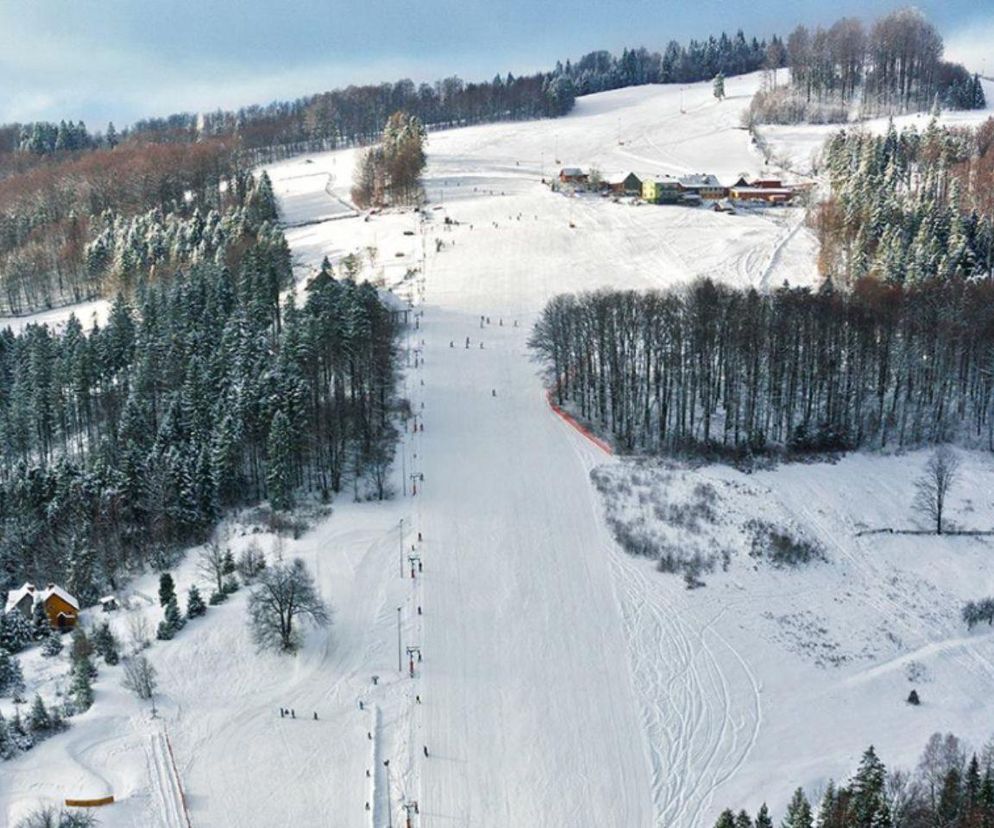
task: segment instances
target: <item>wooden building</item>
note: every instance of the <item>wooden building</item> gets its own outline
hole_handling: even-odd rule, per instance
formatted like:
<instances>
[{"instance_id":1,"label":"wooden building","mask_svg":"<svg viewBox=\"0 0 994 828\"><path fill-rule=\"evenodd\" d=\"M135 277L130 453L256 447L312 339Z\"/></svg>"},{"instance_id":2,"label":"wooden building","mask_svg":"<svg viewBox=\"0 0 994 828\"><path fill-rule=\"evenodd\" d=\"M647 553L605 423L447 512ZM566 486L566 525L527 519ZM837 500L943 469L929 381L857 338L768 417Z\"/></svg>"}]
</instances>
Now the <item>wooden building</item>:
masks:
<instances>
[{"instance_id":1,"label":"wooden building","mask_svg":"<svg viewBox=\"0 0 994 828\"><path fill-rule=\"evenodd\" d=\"M32 619L35 605L39 604L43 606L51 626L55 629L70 629L75 626L80 609L77 599L59 586L50 583L44 590L38 590L32 583L25 583L22 587L8 593L5 612L20 611L28 620Z\"/></svg>"},{"instance_id":2,"label":"wooden building","mask_svg":"<svg viewBox=\"0 0 994 828\"><path fill-rule=\"evenodd\" d=\"M575 167L565 167L560 170L559 177L560 184L569 184L575 186L581 186L586 184L588 180L588 175L579 168Z\"/></svg>"}]
</instances>

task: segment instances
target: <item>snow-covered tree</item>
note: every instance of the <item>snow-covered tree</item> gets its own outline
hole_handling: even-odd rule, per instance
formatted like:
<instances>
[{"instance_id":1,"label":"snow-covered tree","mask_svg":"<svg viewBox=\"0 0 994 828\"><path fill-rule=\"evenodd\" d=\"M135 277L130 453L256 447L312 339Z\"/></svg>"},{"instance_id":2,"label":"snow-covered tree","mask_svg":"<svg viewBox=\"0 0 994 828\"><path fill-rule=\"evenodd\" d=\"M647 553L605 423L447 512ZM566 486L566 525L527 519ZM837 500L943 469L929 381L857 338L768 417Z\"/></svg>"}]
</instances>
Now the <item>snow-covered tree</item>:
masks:
<instances>
[{"instance_id":1,"label":"snow-covered tree","mask_svg":"<svg viewBox=\"0 0 994 828\"><path fill-rule=\"evenodd\" d=\"M161 606L165 608L170 601L175 599L175 585L172 577L169 572L165 572L160 575L158 598Z\"/></svg>"},{"instance_id":2,"label":"snow-covered tree","mask_svg":"<svg viewBox=\"0 0 994 828\"><path fill-rule=\"evenodd\" d=\"M251 629L256 643L262 648L293 651L300 645L298 627L302 620L321 626L326 625L330 620L328 609L318 593L312 577L299 557L291 562L278 561L260 573L250 596L248 605Z\"/></svg>"},{"instance_id":3,"label":"snow-covered tree","mask_svg":"<svg viewBox=\"0 0 994 828\"><path fill-rule=\"evenodd\" d=\"M188 592L187 603L187 618L195 618L205 614L207 608L196 585L191 585Z\"/></svg>"},{"instance_id":4,"label":"snow-covered tree","mask_svg":"<svg viewBox=\"0 0 994 828\"><path fill-rule=\"evenodd\" d=\"M713 94L716 99L720 101L725 98L725 76L720 72L713 78L712 85Z\"/></svg>"}]
</instances>

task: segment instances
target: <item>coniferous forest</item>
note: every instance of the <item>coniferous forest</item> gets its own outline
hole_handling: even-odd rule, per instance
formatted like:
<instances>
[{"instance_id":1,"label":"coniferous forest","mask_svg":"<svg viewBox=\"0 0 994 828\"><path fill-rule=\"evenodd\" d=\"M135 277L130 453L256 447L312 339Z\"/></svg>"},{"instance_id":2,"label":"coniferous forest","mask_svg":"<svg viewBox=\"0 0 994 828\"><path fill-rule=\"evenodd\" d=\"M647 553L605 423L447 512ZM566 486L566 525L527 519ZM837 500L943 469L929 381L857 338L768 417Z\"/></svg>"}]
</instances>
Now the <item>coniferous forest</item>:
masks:
<instances>
[{"instance_id":1,"label":"coniferous forest","mask_svg":"<svg viewBox=\"0 0 994 828\"><path fill-rule=\"evenodd\" d=\"M385 472L393 455L394 323L371 285L336 279L327 266L309 286L306 302L279 301L291 270L286 247L249 235L237 270L213 261L198 263L164 283L139 286L132 301L118 297L104 326L85 331L75 317L59 332L38 324L0 334L0 375L5 392L0 399L0 577L4 589L26 580L61 580L85 607L120 576L148 562L162 565L173 548L203 540L224 508L268 498L274 508L289 508L297 492L310 491L326 497L366 473L375 482L374 496L386 496Z\"/></svg>"}]
</instances>

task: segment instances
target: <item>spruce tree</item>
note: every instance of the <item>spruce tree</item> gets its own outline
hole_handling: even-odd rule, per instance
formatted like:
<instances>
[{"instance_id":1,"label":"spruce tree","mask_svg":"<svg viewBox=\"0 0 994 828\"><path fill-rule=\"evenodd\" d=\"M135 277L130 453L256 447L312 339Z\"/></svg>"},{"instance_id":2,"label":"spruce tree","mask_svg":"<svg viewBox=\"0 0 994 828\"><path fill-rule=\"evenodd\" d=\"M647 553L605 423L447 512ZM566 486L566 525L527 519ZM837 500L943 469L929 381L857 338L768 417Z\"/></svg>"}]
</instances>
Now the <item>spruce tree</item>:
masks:
<instances>
[{"instance_id":1,"label":"spruce tree","mask_svg":"<svg viewBox=\"0 0 994 828\"><path fill-rule=\"evenodd\" d=\"M42 646L42 655L49 658L57 656L62 652L63 648L62 635L55 630L51 630L48 636L45 640Z\"/></svg>"},{"instance_id":2,"label":"spruce tree","mask_svg":"<svg viewBox=\"0 0 994 828\"><path fill-rule=\"evenodd\" d=\"M43 603L37 601L33 606L31 623L34 640L39 640L46 639L53 630Z\"/></svg>"},{"instance_id":3,"label":"spruce tree","mask_svg":"<svg viewBox=\"0 0 994 828\"><path fill-rule=\"evenodd\" d=\"M713 96L719 101L723 100L725 96L725 79L723 74L719 71L712 81Z\"/></svg>"},{"instance_id":4,"label":"spruce tree","mask_svg":"<svg viewBox=\"0 0 994 828\"><path fill-rule=\"evenodd\" d=\"M5 649L0 646L0 695L9 695L16 698L23 692L24 686L23 677L19 661Z\"/></svg>"},{"instance_id":5,"label":"spruce tree","mask_svg":"<svg viewBox=\"0 0 994 828\"><path fill-rule=\"evenodd\" d=\"M735 817L732 810L727 808L721 812L715 824L714 828L735 828Z\"/></svg>"},{"instance_id":6,"label":"spruce tree","mask_svg":"<svg viewBox=\"0 0 994 828\"><path fill-rule=\"evenodd\" d=\"M753 823L751 818L747 812L743 809L736 816L734 822L734 828L753 828Z\"/></svg>"},{"instance_id":7,"label":"spruce tree","mask_svg":"<svg viewBox=\"0 0 994 828\"><path fill-rule=\"evenodd\" d=\"M111 630L108 622L104 622L97 627L93 637L93 642L96 652L102 657L108 665L114 665L118 663L119 659L118 642Z\"/></svg>"},{"instance_id":8,"label":"spruce tree","mask_svg":"<svg viewBox=\"0 0 994 828\"><path fill-rule=\"evenodd\" d=\"M0 617L0 646L12 653L19 652L32 641L34 636L32 626L18 610L14 609Z\"/></svg>"},{"instance_id":9,"label":"spruce tree","mask_svg":"<svg viewBox=\"0 0 994 828\"><path fill-rule=\"evenodd\" d=\"M46 733L51 729L52 725L51 719L49 714L40 695L36 694L33 701L32 706L27 719L28 726L33 733Z\"/></svg>"},{"instance_id":10,"label":"spruce tree","mask_svg":"<svg viewBox=\"0 0 994 828\"><path fill-rule=\"evenodd\" d=\"M788 806L786 816L781 824L782 828L813 828L812 811L809 803L802 788L797 788Z\"/></svg>"},{"instance_id":11,"label":"spruce tree","mask_svg":"<svg viewBox=\"0 0 994 828\"><path fill-rule=\"evenodd\" d=\"M13 758L17 751L17 746L12 737L8 723L0 712L0 759L5 760Z\"/></svg>"},{"instance_id":12,"label":"spruce tree","mask_svg":"<svg viewBox=\"0 0 994 828\"><path fill-rule=\"evenodd\" d=\"M770 817L768 808L765 802L764 802L758 811L755 822L755 828L773 828L773 822L771 817Z\"/></svg>"},{"instance_id":13,"label":"spruce tree","mask_svg":"<svg viewBox=\"0 0 994 828\"><path fill-rule=\"evenodd\" d=\"M77 660L73 668L69 694L78 712L84 712L92 706L94 698L92 686L92 676L94 669L87 655Z\"/></svg>"},{"instance_id":14,"label":"spruce tree","mask_svg":"<svg viewBox=\"0 0 994 828\"><path fill-rule=\"evenodd\" d=\"M188 591L187 612L187 618L195 618L204 615L207 608L196 585L192 585Z\"/></svg>"},{"instance_id":15,"label":"spruce tree","mask_svg":"<svg viewBox=\"0 0 994 828\"><path fill-rule=\"evenodd\" d=\"M849 809L849 817L852 825L856 828L869 828L881 819L882 813L887 810L885 794L886 769L871 745L864 753L856 773L849 787L851 798ZM889 813L886 820L889 822Z\"/></svg>"},{"instance_id":16,"label":"spruce tree","mask_svg":"<svg viewBox=\"0 0 994 828\"><path fill-rule=\"evenodd\" d=\"M175 599L175 586L171 573L165 572L160 575L159 592L159 596L160 606L165 607L170 601Z\"/></svg>"},{"instance_id":17,"label":"spruce tree","mask_svg":"<svg viewBox=\"0 0 994 828\"><path fill-rule=\"evenodd\" d=\"M280 510L292 508L293 503L292 460L292 440L289 421L283 411L279 409L272 419L267 444L267 469L266 480L269 492L269 499L273 509Z\"/></svg>"}]
</instances>

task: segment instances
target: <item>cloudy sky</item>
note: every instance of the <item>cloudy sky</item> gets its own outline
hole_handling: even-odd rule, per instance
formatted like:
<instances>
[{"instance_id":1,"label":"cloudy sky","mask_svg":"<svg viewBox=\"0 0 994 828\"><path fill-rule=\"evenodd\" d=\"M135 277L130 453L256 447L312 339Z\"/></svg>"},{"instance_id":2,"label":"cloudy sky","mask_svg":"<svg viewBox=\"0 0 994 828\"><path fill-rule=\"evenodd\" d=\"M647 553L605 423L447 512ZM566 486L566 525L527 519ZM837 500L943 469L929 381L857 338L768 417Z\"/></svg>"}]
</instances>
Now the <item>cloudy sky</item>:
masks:
<instances>
[{"instance_id":1,"label":"cloudy sky","mask_svg":"<svg viewBox=\"0 0 994 828\"><path fill-rule=\"evenodd\" d=\"M575 57L594 49L641 45L661 51L667 42L743 28L748 35L786 34L794 25L828 23L846 14L869 18L907 3L879 0L506 0L238 0L0 0L0 122L71 118L98 129L111 119L120 127L140 117L265 102L295 97L344 85L409 77L419 82L455 73L468 80L491 78L497 72L523 73L551 67L557 58ZM944 34L949 58L964 61L970 69L994 75L994 0L919 0L917 4Z\"/></svg>"}]
</instances>

